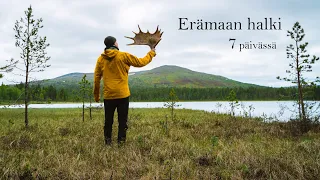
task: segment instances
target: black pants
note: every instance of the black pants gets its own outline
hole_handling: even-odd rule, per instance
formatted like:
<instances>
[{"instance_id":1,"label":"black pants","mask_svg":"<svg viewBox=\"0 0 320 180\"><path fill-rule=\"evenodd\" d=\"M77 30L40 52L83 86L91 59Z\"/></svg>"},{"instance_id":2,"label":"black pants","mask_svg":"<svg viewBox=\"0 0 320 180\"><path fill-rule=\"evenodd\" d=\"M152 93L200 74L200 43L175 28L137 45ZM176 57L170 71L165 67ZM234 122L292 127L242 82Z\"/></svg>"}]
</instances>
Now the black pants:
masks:
<instances>
[{"instance_id":1,"label":"black pants","mask_svg":"<svg viewBox=\"0 0 320 180\"><path fill-rule=\"evenodd\" d=\"M114 119L114 115L115 109L117 109L119 126L118 127L118 143L125 142L126 138L126 132L128 128L127 125L128 114L129 104L129 97L125 98L108 100L104 99L105 119L104 134L106 143L109 144L111 143L112 133L112 127Z\"/></svg>"}]
</instances>

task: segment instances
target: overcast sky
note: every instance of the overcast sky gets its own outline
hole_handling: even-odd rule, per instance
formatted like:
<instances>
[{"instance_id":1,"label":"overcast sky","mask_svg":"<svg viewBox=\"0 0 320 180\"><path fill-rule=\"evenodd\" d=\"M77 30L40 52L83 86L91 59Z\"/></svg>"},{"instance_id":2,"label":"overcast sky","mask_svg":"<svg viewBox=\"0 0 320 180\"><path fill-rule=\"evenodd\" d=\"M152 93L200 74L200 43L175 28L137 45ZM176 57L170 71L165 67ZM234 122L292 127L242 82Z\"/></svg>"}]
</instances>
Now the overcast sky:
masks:
<instances>
[{"instance_id":1,"label":"overcast sky","mask_svg":"<svg viewBox=\"0 0 320 180\"><path fill-rule=\"evenodd\" d=\"M309 42L309 54L320 56L320 37L319 33L320 1L314 0L270 0L266 1L258 0L218 0L141 0L137 1L131 0L47 0L0 0L0 66L6 64L5 60L12 58L19 59L19 49L15 47L15 42L13 26L16 20L20 19L30 4L33 8L35 18L43 18L44 28L40 30L39 34L46 37L51 45L47 51L51 58L48 62L51 66L43 72L33 75L36 79L53 78L72 72L93 72L97 59L104 49L103 41L106 36L111 35L117 38L121 51L126 51L142 58L149 50L149 46L126 46L133 41L123 36L133 36L132 31L138 32L138 23L142 30L154 32L158 24L164 33L162 39L157 48L157 55L150 64L142 68L130 68L131 72L150 69L164 65L175 65L206 73L224 76L231 79L243 82L275 87L289 85L276 79L277 75L284 76L290 60L286 58L286 46L293 42L286 34L287 30L291 29L296 20L300 22L306 33L305 41ZM213 30L180 30L179 18L188 18L189 22L199 19L210 22L242 22L242 30L225 31ZM247 30L248 17L255 22L264 21L264 18L271 18L276 22L281 17L281 30ZM276 42L276 49L267 49L263 50L255 49L239 51L240 43L250 42L255 43L261 42L266 44ZM6 84L15 81L22 81L21 77L6 73L4 78L0 80ZM309 77L320 76L320 61L313 68L313 72L308 74ZM236 38L234 49L228 38Z\"/></svg>"}]
</instances>

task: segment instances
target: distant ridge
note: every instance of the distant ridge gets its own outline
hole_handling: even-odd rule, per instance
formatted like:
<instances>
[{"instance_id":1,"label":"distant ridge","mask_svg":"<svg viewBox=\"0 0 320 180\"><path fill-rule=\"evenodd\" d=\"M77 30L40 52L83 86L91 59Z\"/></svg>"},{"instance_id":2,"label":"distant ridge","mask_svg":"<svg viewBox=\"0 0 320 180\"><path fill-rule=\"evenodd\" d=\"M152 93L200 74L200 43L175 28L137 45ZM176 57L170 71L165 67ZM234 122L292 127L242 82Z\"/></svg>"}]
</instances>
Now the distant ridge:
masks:
<instances>
[{"instance_id":1,"label":"distant ridge","mask_svg":"<svg viewBox=\"0 0 320 180\"><path fill-rule=\"evenodd\" d=\"M149 70L129 73L129 82L130 88L141 87L183 87L202 88L225 87L249 87L253 86L257 87L259 85L250 84L237 81L221 76L200 72L194 71L183 67L171 65L165 65ZM87 73L74 72L67 74L51 79L44 82L44 85L67 86L77 86L83 75L87 74L87 78L92 84L93 80L93 73Z\"/></svg>"}]
</instances>

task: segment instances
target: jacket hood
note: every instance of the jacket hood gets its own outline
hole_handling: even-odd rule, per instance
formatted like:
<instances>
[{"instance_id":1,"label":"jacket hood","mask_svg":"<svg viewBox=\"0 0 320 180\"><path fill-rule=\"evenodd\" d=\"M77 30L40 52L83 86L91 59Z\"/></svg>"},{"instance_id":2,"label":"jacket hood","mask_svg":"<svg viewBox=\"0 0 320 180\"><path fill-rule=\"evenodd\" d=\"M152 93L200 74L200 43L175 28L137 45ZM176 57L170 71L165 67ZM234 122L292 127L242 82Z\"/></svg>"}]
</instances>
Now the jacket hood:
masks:
<instances>
[{"instance_id":1,"label":"jacket hood","mask_svg":"<svg viewBox=\"0 0 320 180\"><path fill-rule=\"evenodd\" d=\"M104 51L101 55L104 59L111 61L119 52L119 50L115 49L108 49Z\"/></svg>"}]
</instances>

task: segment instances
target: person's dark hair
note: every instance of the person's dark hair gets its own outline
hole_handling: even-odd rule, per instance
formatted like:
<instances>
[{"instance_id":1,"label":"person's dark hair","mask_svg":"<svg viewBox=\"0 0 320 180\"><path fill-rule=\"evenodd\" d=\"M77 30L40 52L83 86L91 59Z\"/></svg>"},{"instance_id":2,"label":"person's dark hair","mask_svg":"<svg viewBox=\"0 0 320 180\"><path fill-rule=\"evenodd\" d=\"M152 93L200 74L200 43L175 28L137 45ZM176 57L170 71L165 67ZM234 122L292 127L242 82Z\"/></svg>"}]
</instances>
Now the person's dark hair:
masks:
<instances>
[{"instance_id":1,"label":"person's dark hair","mask_svg":"<svg viewBox=\"0 0 320 180\"><path fill-rule=\"evenodd\" d=\"M104 48L107 49L111 47L114 46L115 42L116 42L116 38L112 36L109 36L105 38L104 43L106 47Z\"/></svg>"}]
</instances>

